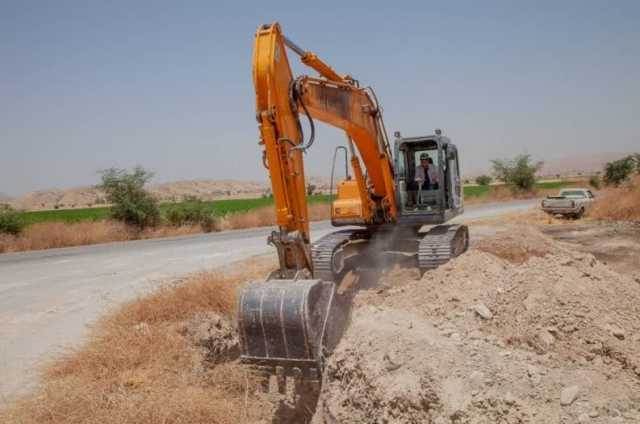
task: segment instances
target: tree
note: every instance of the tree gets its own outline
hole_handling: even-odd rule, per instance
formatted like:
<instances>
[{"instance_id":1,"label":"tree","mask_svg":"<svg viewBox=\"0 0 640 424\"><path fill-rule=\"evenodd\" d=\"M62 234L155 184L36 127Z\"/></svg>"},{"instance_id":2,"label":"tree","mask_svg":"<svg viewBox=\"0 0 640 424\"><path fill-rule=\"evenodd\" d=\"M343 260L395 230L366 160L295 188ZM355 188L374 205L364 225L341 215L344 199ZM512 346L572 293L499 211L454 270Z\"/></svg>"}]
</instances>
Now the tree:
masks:
<instances>
[{"instance_id":1,"label":"tree","mask_svg":"<svg viewBox=\"0 0 640 424\"><path fill-rule=\"evenodd\" d=\"M633 155L629 155L618 160L609 162L605 165L604 176L604 184L617 186L628 178L631 173L635 172L640 172L640 161L638 161L640 155L637 154Z\"/></svg>"},{"instance_id":2,"label":"tree","mask_svg":"<svg viewBox=\"0 0 640 424\"><path fill-rule=\"evenodd\" d=\"M14 235L18 235L24 228L26 224L23 218L23 214L17 211L10 206L5 204L0 204L0 233L4 233Z\"/></svg>"},{"instance_id":3,"label":"tree","mask_svg":"<svg viewBox=\"0 0 640 424\"><path fill-rule=\"evenodd\" d=\"M521 154L510 160L492 160L493 170L496 177L510 186L513 191L520 191L525 192L534 190L536 179L535 173L542 167L543 162L532 163L530 154Z\"/></svg>"},{"instance_id":4,"label":"tree","mask_svg":"<svg viewBox=\"0 0 640 424\"><path fill-rule=\"evenodd\" d=\"M105 192L107 201L112 204L111 214L113 218L142 229L148 226L154 226L158 224L160 219L160 213L157 200L148 192L144 189L144 185L152 178L153 174L144 170L141 166L137 166L130 172L124 169L112 168L100 171L102 183L96 187Z\"/></svg>"},{"instance_id":5,"label":"tree","mask_svg":"<svg viewBox=\"0 0 640 424\"><path fill-rule=\"evenodd\" d=\"M316 185L312 184L308 184L307 187L307 194L308 196L312 196L317 188Z\"/></svg>"},{"instance_id":6,"label":"tree","mask_svg":"<svg viewBox=\"0 0 640 424\"><path fill-rule=\"evenodd\" d=\"M489 185L491 183L492 179L490 176L486 175L481 175L476 178L476 180L475 180L478 185L485 186Z\"/></svg>"},{"instance_id":7,"label":"tree","mask_svg":"<svg viewBox=\"0 0 640 424\"><path fill-rule=\"evenodd\" d=\"M595 189L600 189L601 185L600 177L597 175L592 175L589 179L589 185L593 187Z\"/></svg>"},{"instance_id":8,"label":"tree","mask_svg":"<svg viewBox=\"0 0 640 424\"><path fill-rule=\"evenodd\" d=\"M172 205L166 212L165 218L170 224L175 226L192 225L200 225L203 231L208 232L213 231L216 227L217 222L213 212L207 203L195 196L187 195L180 204Z\"/></svg>"}]
</instances>

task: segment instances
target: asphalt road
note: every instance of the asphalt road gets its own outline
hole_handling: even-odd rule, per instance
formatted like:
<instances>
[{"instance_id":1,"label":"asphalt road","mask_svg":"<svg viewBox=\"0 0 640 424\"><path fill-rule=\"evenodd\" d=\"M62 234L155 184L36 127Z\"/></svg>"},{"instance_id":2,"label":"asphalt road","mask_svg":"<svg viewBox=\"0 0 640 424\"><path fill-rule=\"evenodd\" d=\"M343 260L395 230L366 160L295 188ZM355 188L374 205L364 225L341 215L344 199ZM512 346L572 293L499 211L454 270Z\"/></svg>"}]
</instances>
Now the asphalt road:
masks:
<instances>
[{"instance_id":1,"label":"asphalt road","mask_svg":"<svg viewBox=\"0 0 640 424\"><path fill-rule=\"evenodd\" d=\"M272 252L273 248L266 245L266 238L272 229L238 230L182 237L124 242L0 255L0 400L6 399L29 389L36 380L38 367L44 361L70 348L77 347L87 331L87 326L111 307L145 293L157 286L195 271L214 269L251 256ZM538 200L528 200L472 206L467 206L462 220L494 216L530 208ZM333 229L328 222L312 223L312 235L317 239Z\"/></svg>"}]
</instances>

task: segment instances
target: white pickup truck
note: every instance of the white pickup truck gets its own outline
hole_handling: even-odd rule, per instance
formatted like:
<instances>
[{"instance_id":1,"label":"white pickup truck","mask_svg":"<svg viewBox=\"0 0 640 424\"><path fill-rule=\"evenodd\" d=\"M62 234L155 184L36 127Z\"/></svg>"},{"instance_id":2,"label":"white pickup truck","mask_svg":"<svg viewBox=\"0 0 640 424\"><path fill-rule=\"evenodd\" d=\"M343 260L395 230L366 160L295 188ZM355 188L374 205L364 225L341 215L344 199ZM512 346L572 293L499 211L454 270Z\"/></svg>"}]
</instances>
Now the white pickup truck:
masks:
<instances>
[{"instance_id":1,"label":"white pickup truck","mask_svg":"<svg viewBox=\"0 0 640 424\"><path fill-rule=\"evenodd\" d=\"M594 199L594 195L590 190L582 188L567 188L560 191L559 195L555 196L549 196L542 201L542 210L547 213L553 215L561 215L574 218L581 218L587 209L591 207Z\"/></svg>"}]
</instances>

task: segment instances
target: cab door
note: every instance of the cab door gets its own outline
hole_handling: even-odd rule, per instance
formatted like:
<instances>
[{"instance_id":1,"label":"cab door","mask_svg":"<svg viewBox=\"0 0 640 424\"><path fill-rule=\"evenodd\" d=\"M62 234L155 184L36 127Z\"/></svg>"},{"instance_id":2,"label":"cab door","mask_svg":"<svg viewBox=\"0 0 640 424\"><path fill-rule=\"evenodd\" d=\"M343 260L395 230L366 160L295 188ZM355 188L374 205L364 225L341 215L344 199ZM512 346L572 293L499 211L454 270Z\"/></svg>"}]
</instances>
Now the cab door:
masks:
<instances>
[{"instance_id":1,"label":"cab door","mask_svg":"<svg viewBox=\"0 0 640 424\"><path fill-rule=\"evenodd\" d=\"M447 172L446 179L447 177L448 205L450 209L457 209L463 207L463 194L461 182L458 156L458 152L456 146L452 144L448 144L446 148L447 168Z\"/></svg>"}]
</instances>

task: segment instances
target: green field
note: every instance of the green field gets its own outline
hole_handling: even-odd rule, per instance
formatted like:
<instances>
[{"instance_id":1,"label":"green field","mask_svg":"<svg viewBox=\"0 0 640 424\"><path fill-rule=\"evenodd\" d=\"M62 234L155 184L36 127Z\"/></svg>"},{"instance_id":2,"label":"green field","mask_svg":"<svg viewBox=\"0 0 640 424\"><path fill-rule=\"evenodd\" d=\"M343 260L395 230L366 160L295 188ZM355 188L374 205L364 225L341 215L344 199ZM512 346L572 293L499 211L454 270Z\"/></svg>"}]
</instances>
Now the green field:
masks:
<instances>
[{"instance_id":1,"label":"green field","mask_svg":"<svg viewBox=\"0 0 640 424\"><path fill-rule=\"evenodd\" d=\"M101 220L109 218L109 207L104 207L94 208L71 209L24 212L24 219L27 225L43 222L57 221L69 223ZM273 205L273 198L255 198L253 199L238 199L211 201L204 202L205 208L218 217L233 213L245 212L260 207ZM479 197L487 194L493 186L476 186L464 186L464 194L465 198ZM544 182L536 184L538 189L558 189L576 183L567 181L556 181L554 182ZM165 203L160 206L163 217L170 209L184 207L188 202L180 203ZM309 203L329 202L330 195L316 195L309 197Z\"/></svg>"},{"instance_id":2,"label":"green field","mask_svg":"<svg viewBox=\"0 0 640 424\"><path fill-rule=\"evenodd\" d=\"M491 186L486 185L484 186L477 185L475 186L464 186L463 188L464 196L465 198L474 197L478 197L485 194L489 192Z\"/></svg>"},{"instance_id":3,"label":"green field","mask_svg":"<svg viewBox=\"0 0 640 424\"><path fill-rule=\"evenodd\" d=\"M95 208L69 209L24 212L23 218L28 225L43 222L57 221L69 223L88 221L95 221L109 218L109 207ZM254 199L235 199L204 202L205 208L217 216L223 216L232 213L245 212L259 207L273 205L273 198L256 198ZM164 215L170 210L174 208L181 208L187 203L165 203L160 205L161 213ZM330 196L326 195L315 195L308 198L310 203L329 202Z\"/></svg>"},{"instance_id":4,"label":"green field","mask_svg":"<svg viewBox=\"0 0 640 424\"><path fill-rule=\"evenodd\" d=\"M463 186L464 194L465 198L476 197L482 196L488 193L492 189L490 188L501 186L501 185L484 186L476 185L471 186ZM536 184L536 190L547 190L549 189L554 190L573 185L577 183L574 181L553 181L549 182L540 182Z\"/></svg>"}]
</instances>

